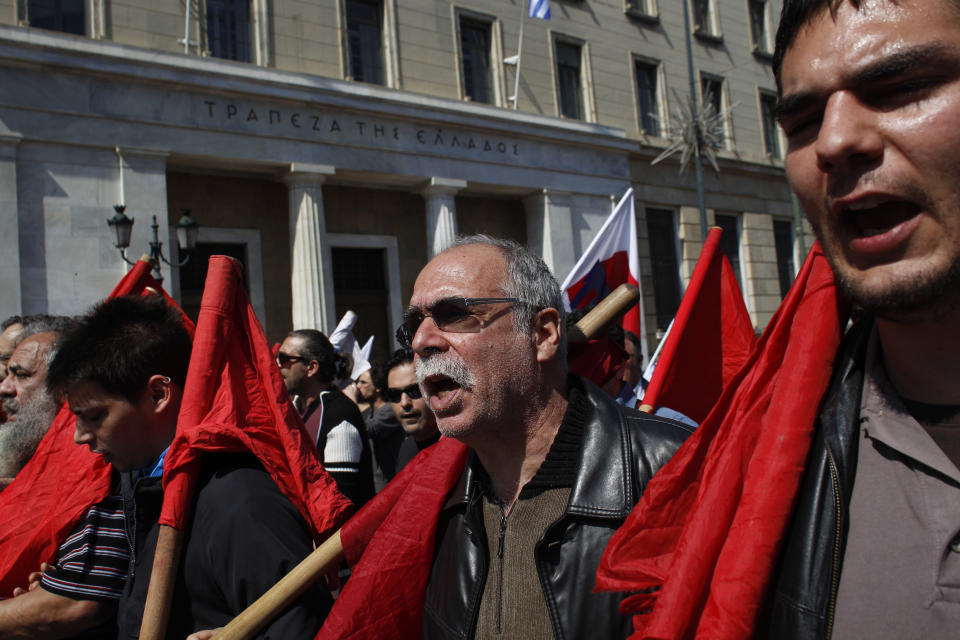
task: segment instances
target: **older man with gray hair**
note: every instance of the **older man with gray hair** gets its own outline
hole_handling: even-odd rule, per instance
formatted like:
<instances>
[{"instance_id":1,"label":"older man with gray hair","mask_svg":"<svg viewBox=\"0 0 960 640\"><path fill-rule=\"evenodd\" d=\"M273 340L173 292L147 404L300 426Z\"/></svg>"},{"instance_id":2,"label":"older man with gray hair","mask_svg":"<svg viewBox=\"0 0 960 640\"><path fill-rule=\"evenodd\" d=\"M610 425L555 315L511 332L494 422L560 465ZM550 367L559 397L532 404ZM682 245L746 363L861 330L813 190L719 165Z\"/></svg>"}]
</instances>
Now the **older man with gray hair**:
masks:
<instances>
[{"instance_id":1,"label":"older man with gray hair","mask_svg":"<svg viewBox=\"0 0 960 640\"><path fill-rule=\"evenodd\" d=\"M0 397L7 419L0 427L0 486L6 486L30 459L54 419L58 405L45 388L47 366L56 353L56 340L71 321L65 317L39 315L21 319L21 328L16 337L16 343L7 363L7 373L0 381Z\"/></svg>"},{"instance_id":2,"label":"older man with gray hair","mask_svg":"<svg viewBox=\"0 0 960 640\"><path fill-rule=\"evenodd\" d=\"M620 595L593 592L596 568L608 539L631 511L653 473L667 461L690 432L684 425L622 408L591 383L567 373L563 309L559 286L542 260L517 243L484 236L465 237L429 262L419 275L397 336L402 345L413 348L418 381L442 435L460 440L472 449L466 468L440 514L435 551L424 604L422 637L616 638L631 635L630 620L618 614Z\"/></svg>"}]
</instances>

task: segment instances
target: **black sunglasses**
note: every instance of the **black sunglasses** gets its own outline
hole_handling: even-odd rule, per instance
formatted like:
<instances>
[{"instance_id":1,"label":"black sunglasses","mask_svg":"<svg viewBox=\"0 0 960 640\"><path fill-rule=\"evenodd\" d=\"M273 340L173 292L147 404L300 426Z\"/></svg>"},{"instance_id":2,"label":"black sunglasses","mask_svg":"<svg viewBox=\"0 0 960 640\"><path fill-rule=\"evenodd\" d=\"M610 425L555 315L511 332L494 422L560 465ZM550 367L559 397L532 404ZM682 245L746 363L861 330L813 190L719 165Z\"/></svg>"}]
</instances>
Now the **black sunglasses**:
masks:
<instances>
[{"instance_id":1,"label":"black sunglasses","mask_svg":"<svg viewBox=\"0 0 960 640\"><path fill-rule=\"evenodd\" d=\"M402 323L396 332L396 337L401 346L409 348L413 338L422 322L427 317L432 317L439 330L456 333L468 333L480 331L484 326L483 320L470 313L469 307L482 304L503 303L519 303L520 299L512 297L486 298L471 298L455 297L441 299L426 308L426 312L419 308L410 308L404 314Z\"/></svg>"},{"instance_id":2,"label":"black sunglasses","mask_svg":"<svg viewBox=\"0 0 960 640\"><path fill-rule=\"evenodd\" d=\"M414 400L422 398L422 392L418 384L415 383L401 389L393 388L387 388L385 394L388 401L392 403L400 403L403 394L406 394L409 398Z\"/></svg>"},{"instance_id":3,"label":"black sunglasses","mask_svg":"<svg viewBox=\"0 0 960 640\"><path fill-rule=\"evenodd\" d=\"M282 352L278 352L276 359L279 366L284 367L291 363L297 362L301 362L305 363L308 361L306 359L298 356L289 355Z\"/></svg>"}]
</instances>

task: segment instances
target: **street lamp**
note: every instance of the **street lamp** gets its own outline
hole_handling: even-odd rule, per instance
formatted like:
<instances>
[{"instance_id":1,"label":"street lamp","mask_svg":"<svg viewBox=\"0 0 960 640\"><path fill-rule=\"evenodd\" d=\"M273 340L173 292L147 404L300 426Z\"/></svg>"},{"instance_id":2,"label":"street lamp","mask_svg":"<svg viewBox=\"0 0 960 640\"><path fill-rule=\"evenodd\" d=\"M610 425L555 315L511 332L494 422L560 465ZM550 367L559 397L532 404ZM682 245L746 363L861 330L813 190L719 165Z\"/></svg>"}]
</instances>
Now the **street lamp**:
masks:
<instances>
[{"instance_id":1,"label":"street lamp","mask_svg":"<svg viewBox=\"0 0 960 640\"><path fill-rule=\"evenodd\" d=\"M179 249L185 256L181 262L171 262L163 255L163 243L159 241L157 216L152 217L152 229L153 239L149 244L149 255L154 268L153 277L161 284L163 279L160 270L161 262L178 269L190 260L190 253L196 246L197 239L200 225L191 217L189 209L181 209L181 219L175 225ZM115 247L120 250L121 256L128 265L136 264L127 258L126 251L129 246L134 219L125 215L125 205L119 204L114 206L115 215L107 220L107 225L114 229L116 236L116 242Z\"/></svg>"}]
</instances>

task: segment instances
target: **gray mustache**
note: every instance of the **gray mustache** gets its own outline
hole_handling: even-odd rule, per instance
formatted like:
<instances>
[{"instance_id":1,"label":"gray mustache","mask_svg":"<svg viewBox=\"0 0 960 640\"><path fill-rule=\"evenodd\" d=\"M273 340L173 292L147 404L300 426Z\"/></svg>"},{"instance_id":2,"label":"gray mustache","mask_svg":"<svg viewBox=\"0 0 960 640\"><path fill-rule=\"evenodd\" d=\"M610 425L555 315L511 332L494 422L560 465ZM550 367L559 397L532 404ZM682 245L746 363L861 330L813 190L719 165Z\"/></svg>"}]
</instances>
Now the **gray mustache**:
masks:
<instances>
[{"instance_id":1,"label":"gray mustache","mask_svg":"<svg viewBox=\"0 0 960 640\"><path fill-rule=\"evenodd\" d=\"M448 377L462 387L468 390L472 388L474 382L472 374L467 366L460 357L450 352L436 353L420 358L416 361L416 374L418 383L422 386L427 378L436 375Z\"/></svg>"}]
</instances>

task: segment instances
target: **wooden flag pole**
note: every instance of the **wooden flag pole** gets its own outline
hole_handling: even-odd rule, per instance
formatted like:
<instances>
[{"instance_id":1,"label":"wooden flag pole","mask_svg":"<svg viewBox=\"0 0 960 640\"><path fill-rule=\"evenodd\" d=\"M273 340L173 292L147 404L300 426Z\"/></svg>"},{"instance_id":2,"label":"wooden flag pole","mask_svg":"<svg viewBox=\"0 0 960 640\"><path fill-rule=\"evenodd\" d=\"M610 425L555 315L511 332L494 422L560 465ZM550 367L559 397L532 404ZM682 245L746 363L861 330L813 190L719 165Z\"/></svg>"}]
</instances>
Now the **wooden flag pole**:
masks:
<instances>
[{"instance_id":1,"label":"wooden flag pole","mask_svg":"<svg viewBox=\"0 0 960 640\"><path fill-rule=\"evenodd\" d=\"M343 558L343 548L339 529L276 584L213 636L213 640L246 640L252 637L308 588L324 575ZM588 340L595 335L609 322L635 304L639 297L639 292L636 286L623 283L581 319L569 332L568 339L576 341Z\"/></svg>"},{"instance_id":2,"label":"wooden flag pole","mask_svg":"<svg viewBox=\"0 0 960 640\"><path fill-rule=\"evenodd\" d=\"M184 531L165 525L160 525L142 621L141 625L140 640L163 640L166 636L167 625L172 601L184 536Z\"/></svg>"},{"instance_id":3,"label":"wooden flag pole","mask_svg":"<svg viewBox=\"0 0 960 640\"><path fill-rule=\"evenodd\" d=\"M568 331L568 341L577 342L585 341L593 337L607 324L616 317L624 313L638 301L640 293L636 286L624 283L619 286L598 304Z\"/></svg>"}]
</instances>

